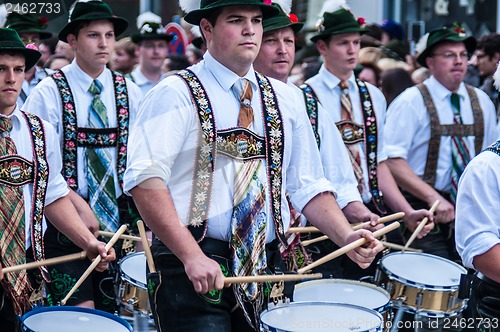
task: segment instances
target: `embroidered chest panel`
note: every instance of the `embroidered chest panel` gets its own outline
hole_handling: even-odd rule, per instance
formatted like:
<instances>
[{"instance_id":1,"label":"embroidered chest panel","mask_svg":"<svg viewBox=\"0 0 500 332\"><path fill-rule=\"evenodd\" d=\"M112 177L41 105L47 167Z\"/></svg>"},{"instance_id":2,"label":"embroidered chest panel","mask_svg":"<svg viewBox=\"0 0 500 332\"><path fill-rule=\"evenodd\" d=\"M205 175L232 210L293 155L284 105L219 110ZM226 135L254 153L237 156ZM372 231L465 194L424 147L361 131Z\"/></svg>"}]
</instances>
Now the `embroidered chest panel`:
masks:
<instances>
[{"instance_id":1,"label":"embroidered chest panel","mask_svg":"<svg viewBox=\"0 0 500 332\"><path fill-rule=\"evenodd\" d=\"M22 157L17 155L1 156L0 159L0 184L14 187L17 186L21 186L34 181L33 167L33 163Z\"/></svg>"}]
</instances>

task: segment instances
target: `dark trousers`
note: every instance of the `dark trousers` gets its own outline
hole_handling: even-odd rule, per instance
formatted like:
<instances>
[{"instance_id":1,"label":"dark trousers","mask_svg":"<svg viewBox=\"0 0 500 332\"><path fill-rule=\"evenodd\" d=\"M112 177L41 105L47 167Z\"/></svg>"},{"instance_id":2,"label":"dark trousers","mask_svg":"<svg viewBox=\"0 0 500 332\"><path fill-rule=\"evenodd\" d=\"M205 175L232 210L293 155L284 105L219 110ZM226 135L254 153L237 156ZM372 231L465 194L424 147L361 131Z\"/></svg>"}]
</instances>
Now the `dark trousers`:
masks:
<instances>
[{"instance_id":1,"label":"dark trousers","mask_svg":"<svg viewBox=\"0 0 500 332\"><path fill-rule=\"evenodd\" d=\"M241 308L237 304L232 287L225 288L220 291L215 291L204 294L195 293L192 282L187 277L182 262L161 243L154 241L151 248L158 274L148 274L148 285L151 308L159 331L166 332L176 331L203 332L246 332L255 331L248 323ZM228 242L205 238L199 245L207 256L219 263L223 274L228 275L230 270L230 257ZM266 245L268 267L270 267L269 274L282 269L282 261L278 249ZM266 299L271 289L271 284L265 284L263 289ZM250 317L261 314L253 312L251 306L247 306Z\"/></svg>"},{"instance_id":2,"label":"dark trousers","mask_svg":"<svg viewBox=\"0 0 500 332\"><path fill-rule=\"evenodd\" d=\"M474 319L476 331L500 331L500 284L478 273L474 278L472 284L471 296L468 303L473 320Z\"/></svg>"}]
</instances>

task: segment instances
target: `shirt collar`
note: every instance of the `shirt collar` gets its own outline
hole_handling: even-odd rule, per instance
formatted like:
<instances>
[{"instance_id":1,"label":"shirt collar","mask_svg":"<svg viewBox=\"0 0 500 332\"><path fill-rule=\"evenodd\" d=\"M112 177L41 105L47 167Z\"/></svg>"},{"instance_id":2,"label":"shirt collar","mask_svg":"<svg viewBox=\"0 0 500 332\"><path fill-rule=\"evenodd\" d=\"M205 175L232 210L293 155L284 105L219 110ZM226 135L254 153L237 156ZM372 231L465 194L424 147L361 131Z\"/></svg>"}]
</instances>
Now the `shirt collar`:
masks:
<instances>
[{"instance_id":1,"label":"shirt collar","mask_svg":"<svg viewBox=\"0 0 500 332\"><path fill-rule=\"evenodd\" d=\"M139 65L132 71L131 75L133 76L134 80L135 83L140 86L150 83L152 84L143 74L141 70L141 66Z\"/></svg>"},{"instance_id":2,"label":"shirt collar","mask_svg":"<svg viewBox=\"0 0 500 332\"><path fill-rule=\"evenodd\" d=\"M7 117L12 119L12 123L13 129L17 129L20 128L21 121L24 121L24 117L18 105L16 103L16 106L13 112L8 116L1 114L0 113L0 117Z\"/></svg>"},{"instance_id":3,"label":"shirt collar","mask_svg":"<svg viewBox=\"0 0 500 332\"><path fill-rule=\"evenodd\" d=\"M219 62L207 51L204 56L204 66L211 72L215 79L224 90L224 91L229 92L231 88L240 78L238 75L223 65ZM257 81L254 70L252 65L248 71L243 77L249 80L252 86L252 90L256 91L258 86Z\"/></svg>"},{"instance_id":4,"label":"shirt collar","mask_svg":"<svg viewBox=\"0 0 500 332\"><path fill-rule=\"evenodd\" d=\"M341 80L333 74L327 70L324 64L320 67L319 73L323 78L324 83L326 84L328 88L332 90L336 88L339 84ZM354 72L352 72L351 75L348 80L349 86L349 91L355 84L355 79Z\"/></svg>"},{"instance_id":5,"label":"shirt collar","mask_svg":"<svg viewBox=\"0 0 500 332\"><path fill-rule=\"evenodd\" d=\"M89 89L94 79L91 77L80 68L77 63L75 58L75 60L69 65L69 69L73 72L77 79L76 81L76 85L80 88L82 92L88 92ZM98 80L102 83L104 91L106 89L105 78L105 74L108 69L106 67L101 74L96 78Z\"/></svg>"},{"instance_id":6,"label":"shirt collar","mask_svg":"<svg viewBox=\"0 0 500 332\"><path fill-rule=\"evenodd\" d=\"M433 76L432 76L426 80L427 85L430 91L433 91L433 95L440 101L444 101L445 99L449 98L452 92L445 87ZM460 100L463 101L467 93L466 88L464 83L462 82L459 87L457 93L460 97Z\"/></svg>"}]
</instances>

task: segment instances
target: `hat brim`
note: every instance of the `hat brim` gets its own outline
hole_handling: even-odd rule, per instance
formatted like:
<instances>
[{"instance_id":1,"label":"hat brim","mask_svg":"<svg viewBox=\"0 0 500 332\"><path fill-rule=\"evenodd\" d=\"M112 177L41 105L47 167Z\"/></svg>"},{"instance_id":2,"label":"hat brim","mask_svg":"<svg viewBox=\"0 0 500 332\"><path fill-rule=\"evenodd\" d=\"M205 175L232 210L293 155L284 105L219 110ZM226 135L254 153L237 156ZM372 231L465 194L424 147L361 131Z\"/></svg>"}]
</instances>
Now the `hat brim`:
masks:
<instances>
[{"instance_id":1,"label":"hat brim","mask_svg":"<svg viewBox=\"0 0 500 332\"><path fill-rule=\"evenodd\" d=\"M265 3L249 0L247 1L224 1L219 4L202 9L194 10L188 13L184 16L184 20L189 23L195 25L199 25L202 19L207 17L211 11L216 10L214 9L230 6L255 6L260 7L262 11L263 19L269 18L275 16L279 14L279 10L273 6L264 4Z\"/></svg>"},{"instance_id":2,"label":"hat brim","mask_svg":"<svg viewBox=\"0 0 500 332\"><path fill-rule=\"evenodd\" d=\"M278 21L274 23L268 24L267 24L263 27L263 31L266 32L285 28L289 27L293 29L294 34L296 34L303 28L304 24L305 23L295 22L290 22L287 18L288 22L286 23L285 23Z\"/></svg>"},{"instance_id":3,"label":"hat brim","mask_svg":"<svg viewBox=\"0 0 500 332\"><path fill-rule=\"evenodd\" d=\"M476 39L472 36L465 37L461 37L457 35L451 35L437 41L432 44L427 46L423 52L417 57L417 61L422 67L427 67L426 60L431 54L434 48L439 44L443 42L449 41L454 42L464 42L467 52L471 55L476 49L477 43Z\"/></svg>"},{"instance_id":4,"label":"hat brim","mask_svg":"<svg viewBox=\"0 0 500 332\"><path fill-rule=\"evenodd\" d=\"M135 44L139 44L141 41L148 40L164 40L167 42L171 41L173 38L173 36L169 34L154 34L142 35L138 33L131 35L131 39Z\"/></svg>"},{"instance_id":5,"label":"hat brim","mask_svg":"<svg viewBox=\"0 0 500 332\"><path fill-rule=\"evenodd\" d=\"M31 28L21 30L17 30L14 28L19 34L24 33L38 33L41 41L42 40L50 39L53 35L51 32L43 31L39 30L41 29Z\"/></svg>"},{"instance_id":6,"label":"hat brim","mask_svg":"<svg viewBox=\"0 0 500 332\"><path fill-rule=\"evenodd\" d=\"M113 16L112 17L108 16L94 16L90 15L85 17L79 18L67 23L59 33L57 38L62 41L67 43L67 36L72 33L75 27L79 24L83 22L88 22L100 20L107 20L111 21L114 27L115 38L116 37L123 33L127 29L128 25L128 21L124 18Z\"/></svg>"},{"instance_id":7,"label":"hat brim","mask_svg":"<svg viewBox=\"0 0 500 332\"><path fill-rule=\"evenodd\" d=\"M36 50L23 47L15 47L17 46L10 47L6 46L2 46L0 52L6 52L11 51L17 53L21 53L25 58L25 71L27 71L33 67L38 62L41 57L42 54L38 51Z\"/></svg>"},{"instance_id":8,"label":"hat brim","mask_svg":"<svg viewBox=\"0 0 500 332\"><path fill-rule=\"evenodd\" d=\"M311 41L315 43L316 42L321 39L324 39L330 36L335 35L351 33L360 32L358 33L363 34L367 32L368 30L364 28L358 27L349 27L344 29L336 30L334 26L333 28L327 29L320 33L310 38Z\"/></svg>"}]
</instances>

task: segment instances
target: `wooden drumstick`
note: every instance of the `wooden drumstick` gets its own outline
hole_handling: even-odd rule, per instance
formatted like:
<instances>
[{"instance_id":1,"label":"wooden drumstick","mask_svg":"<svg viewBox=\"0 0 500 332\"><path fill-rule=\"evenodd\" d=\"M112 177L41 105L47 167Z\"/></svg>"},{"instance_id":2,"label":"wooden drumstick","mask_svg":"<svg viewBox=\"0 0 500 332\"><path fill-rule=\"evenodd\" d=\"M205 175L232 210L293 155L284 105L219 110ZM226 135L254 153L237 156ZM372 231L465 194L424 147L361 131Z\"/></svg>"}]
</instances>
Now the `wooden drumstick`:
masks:
<instances>
[{"instance_id":1,"label":"wooden drumstick","mask_svg":"<svg viewBox=\"0 0 500 332\"><path fill-rule=\"evenodd\" d=\"M89 266L82 276L80 278L61 302L61 305L65 305L67 301L76 290L85 280L100 262L102 256L98 255ZM111 248L127 228L127 225L122 225L115 234L105 246L106 252L110 250Z\"/></svg>"},{"instance_id":2,"label":"wooden drumstick","mask_svg":"<svg viewBox=\"0 0 500 332\"><path fill-rule=\"evenodd\" d=\"M401 219L405 216L405 212L398 212L378 219L376 224L382 224L391 221L399 219ZM304 247L314 243L329 239L328 236L325 235L320 237L309 240L303 241L301 241L301 243ZM363 229L364 228L371 225L371 221L367 221L353 226L353 230Z\"/></svg>"},{"instance_id":3,"label":"wooden drumstick","mask_svg":"<svg viewBox=\"0 0 500 332\"><path fill-rule=\"evenodd\" d=\"M130 240L138 242L140 242L142 241L141 237L129 235L122 235L121 234L120 239L126 240ZM115 233L104 231L98 231L98 234L102 236L111 237L115 234Z\"/></svg>"},{"instance_id":4,"label":"wooden drumstick","mask_svg":"<svg viewBox=\"0 0 500 332\"><path fill-rule=\"evenodd\" d=\"M425 226L428 220L428 217L425 217L420 223L417 227L412 234L410 238L405 245L402 251L404 252L407 248L408 249L411 244L415 239L417 236ZM429 210L429 211L433 215L436 210L440 204L440 200L436 200L435 202Z\"/></svg>"},{"instance_id":5,"label":"wooden drumstick","mask_svg":"<svg viewBox=\"0 0 500 332\"><path fill-rule=\"evenodd\" d=\"M312 269L312 268L316 267L333 259L344 254L361 246L366 243L366 238L361 238L350 243L343 247L321 258L314 262L309 265L302 268L297 271L300 274L302 274ZM391 231L396 229L400 226L400 222L395 222L377 231L373 232L374 237L379 237Z\"/></svg>"},{"instance_id":6,"label":"wooden drumstick","mask_svg":"<svg viewBox=\"0 0 500 332\"><path fill-rule=\"evenodd\" d=\"M404 246L397 244L389 242L383 241L379 241L386 247L392 249L399 250L403 250L404 248ZM405 250L413 252L423 252L423 250L409 247L411 248L406 248Z\"/></svg>"},{"instance_id":7,"label":"wooden drumstick","mask_svg":"<svg viewBox=\"0 0 500 332\"><path fill-rule=\"evenodd\" d=\"M154 263L150 248L149 246L150 244L147 238L143 220L138 220L137 224L144 249L144 251L147 261L149 267L150 273L152 273L156 272L155 264Z\"/></svg>"},{"instance_id":8,"label":"wooden drumstick","mask_svg":"<svg viewBox=\"0 0 500 332\"><path fill-rule=\"evenodd\" d=\"M43 266L48 266L68 262L76 260L83 259L87 256L85 251L80 251L82 252L52 258L44 260L36 261L28 263L12 266L3 268L2 271L4 273L14 272L22 270L28 270L36 268Z\"/></svg>"},{"instance_id":9,"label":"wooden drumstick","mask_svg":"<svg viewBox=\"0 0 500 332\"><path fill-rule=\"evenodd\" d=\"M315 274L294 274L272 275L245 276L235 277L224 277L224 284L242 283L265 282L293 281L297 281L307 279L322 279L322 273L317 273Z\"/></svg>"}]
</instances>

